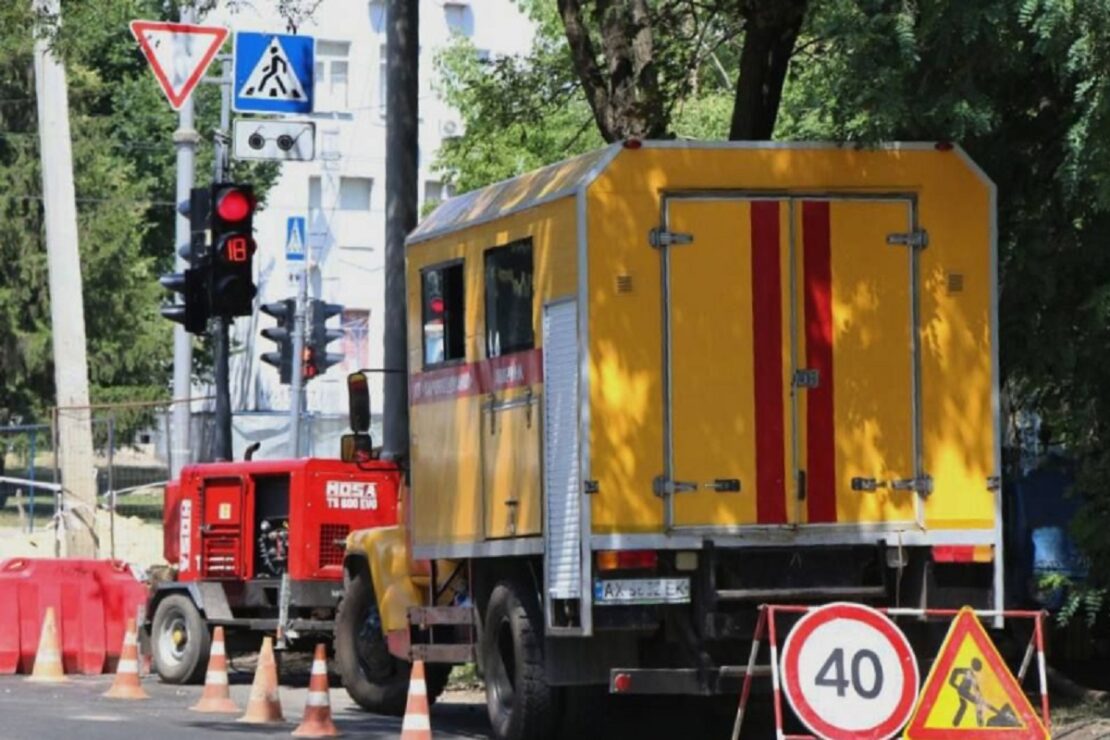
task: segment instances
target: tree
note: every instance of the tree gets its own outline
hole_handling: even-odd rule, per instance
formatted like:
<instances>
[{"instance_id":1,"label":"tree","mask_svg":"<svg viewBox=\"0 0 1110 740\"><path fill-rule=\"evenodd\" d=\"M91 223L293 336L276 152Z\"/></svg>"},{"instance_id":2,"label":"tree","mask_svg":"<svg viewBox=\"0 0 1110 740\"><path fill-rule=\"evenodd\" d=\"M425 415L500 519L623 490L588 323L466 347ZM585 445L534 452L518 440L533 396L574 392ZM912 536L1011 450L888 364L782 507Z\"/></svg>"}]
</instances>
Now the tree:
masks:
<instances>
[{"instance_id":1,"label":"tree","mask_svg":"<svg viewBox=\"0 0 1110 740\"><path fill-rule=\"evenodd\" d=\"M107 0L95 3L65 3L62 20L51 29L53 43L67 65L91 392L94 402L166 398L169 386L172 324L158 315L164 292L157 283L158 274L170 271L174 258L175 178L172 137L177 117L166 103L126 27L130 18L163 18L163 4L154 0ZM54 399L47 283L32 55L34 20L28 1L0 7L0 220L0 351L0 421L41 418ZM211 85L198 90L199 130L210 130L218 116L218 91ZM249 170L263 192L276 173L273 167ZM211 166L211 147L202 146L197 170L202 181Z\"/></svg>"},{"instance_id":2,"label":"tree","mask_svg":"<svg viewBox=\"0 0 1110 740\"><path fill-rule=\"evenodd\" d=\"M602 137L608 142L630 137L663 138L670 135L671 114L675 105L696 91L701 71L722 52L727 52L736 39L742 39L729 135L729 139L768 139L772 135L787 69L806 13L807 0L715 0L699 3L682 0L631 0L622 3L609 0L557 0L576 71Z\"/></svg>"}]
</instances>

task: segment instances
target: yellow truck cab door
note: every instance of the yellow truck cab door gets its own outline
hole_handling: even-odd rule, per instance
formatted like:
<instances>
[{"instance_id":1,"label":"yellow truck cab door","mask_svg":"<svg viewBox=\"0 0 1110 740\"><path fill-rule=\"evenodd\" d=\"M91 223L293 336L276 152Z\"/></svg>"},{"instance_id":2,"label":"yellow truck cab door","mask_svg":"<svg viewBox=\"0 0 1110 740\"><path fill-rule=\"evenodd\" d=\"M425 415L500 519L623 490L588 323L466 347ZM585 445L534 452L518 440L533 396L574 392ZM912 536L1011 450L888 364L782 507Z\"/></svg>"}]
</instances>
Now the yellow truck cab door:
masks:
<instances>
[{"instance_id":1,"label":"yellow truck cab door","mask_svg":"<svg viewBox=\"0 0 1110 740\"><path fill-rule=\"evenodd\" d=\"M662 470L654 490L663 500L667 528L722 533L750 527L913 522L920 483L917 426L917 321L915 305L916 254L912 242L913 201L896 198L802 198L739 193L673 193L664 198L664 223L651 237L662 255L665 441Z\"/></svg>"}]
</instances>

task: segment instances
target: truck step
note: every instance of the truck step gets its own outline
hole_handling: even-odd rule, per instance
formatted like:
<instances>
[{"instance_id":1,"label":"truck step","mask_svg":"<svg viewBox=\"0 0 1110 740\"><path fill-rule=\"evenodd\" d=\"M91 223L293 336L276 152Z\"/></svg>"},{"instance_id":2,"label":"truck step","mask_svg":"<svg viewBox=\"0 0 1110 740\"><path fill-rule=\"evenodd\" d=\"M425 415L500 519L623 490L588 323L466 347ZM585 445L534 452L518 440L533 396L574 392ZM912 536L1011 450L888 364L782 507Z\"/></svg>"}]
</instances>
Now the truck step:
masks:
<instances>
[{"instance_id":1,"label":"truck step","mask_svg":"<svg viewBox=\"0 0 1110 740\"><path fill-rule=\"evenodd\" d=\"M422 660L429 663L450 663L454 664L472 662L476 661L476 656L474 646L469 644L413 644L410 648L410 654L413 660Z\"/></svg>"},{"instance_id":2,"label":"truck step","mask_svg":"<svg viewBox=\"0 0 1110 740\"><path fill-rule=\"evenodd\" d=\"M435 607L409 607L408 612L408 618L410 625L422 628L439 625L455 625L472 626L476 625L475 611L473 607L449 606L437 606Z\"/></svg>"},{"instance_id":3,"label":"truck step","mask_svg":"<svg viewBox=\"0 0 1110 740\"><path fill-rule=\"evenodd\" d=\"M848 587L782 588L720 589L715 593L718 599L724 601L741 601L767 603L771 602L784 603L795 601L806 602L836 600L852 600L874 598L880 598L886 595L886 588L882 586L852 586Z\"/></svg>"}]
</instances>

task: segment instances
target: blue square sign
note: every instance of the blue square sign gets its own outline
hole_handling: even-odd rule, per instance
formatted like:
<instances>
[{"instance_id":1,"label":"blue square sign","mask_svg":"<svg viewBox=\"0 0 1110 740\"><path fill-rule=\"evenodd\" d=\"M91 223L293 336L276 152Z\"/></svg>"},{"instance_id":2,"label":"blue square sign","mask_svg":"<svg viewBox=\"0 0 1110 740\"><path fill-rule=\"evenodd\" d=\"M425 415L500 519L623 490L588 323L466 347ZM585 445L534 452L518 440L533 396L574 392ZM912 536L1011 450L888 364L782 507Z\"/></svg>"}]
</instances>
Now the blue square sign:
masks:
<instances>
[{"instance_id":1,"label":"blue square sign","mask_svg":"<svg viewBox=\"0 0 1110 740\"><path fill-rule=\"evenodd\" d=\"M236 32L234 42L234 86L233 109L238 112L291 113L299 114L311 112L313 108L314 57L315 37L249 32Z\"/></svg>"}]
</instances>

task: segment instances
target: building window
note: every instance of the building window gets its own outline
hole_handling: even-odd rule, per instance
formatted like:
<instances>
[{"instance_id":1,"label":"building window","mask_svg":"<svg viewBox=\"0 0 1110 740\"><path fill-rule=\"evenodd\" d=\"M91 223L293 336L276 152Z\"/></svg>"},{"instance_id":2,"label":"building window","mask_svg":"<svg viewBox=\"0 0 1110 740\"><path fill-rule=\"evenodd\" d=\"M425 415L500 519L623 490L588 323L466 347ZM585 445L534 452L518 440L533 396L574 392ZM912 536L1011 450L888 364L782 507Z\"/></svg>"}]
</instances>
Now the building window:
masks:
<instances>
[{"instance_id":1,"label":"building window","mask_svg":"<svg viewBox=\"0 0 1110 740\"><path fill-rule=\"evenodd\" d=\"M425 269L422 273L422 306L424 366L428 367L465 359L465 330L463 262L449 264Z\"/></svg>"},{"instance_id":2,"label":"building window","mask_svg":"<svg viewBox=\"0 0 1110 740\"><path fill-rule=\"evenodd\" d=\"M345 111L348 107L349 72L349 60L350 42L342 42L318 40L316 44L315 59L315 109L319 111Z\"/></svg>"},{"instance_id":3,"label":"building window","mask_svg":"<svg viewBox=\"0 0 1110 740\"><path fill-rule=\"evenodd\" d=\"M487 250L485 254L486 342L486 357L490 358L534 348L533 310L533 258L531 237L500 247Z\"/></svg>"},{"instance_id":4,"label":"building window","mask_svg":"<svg viewBox=\"0 0 1110 740\"><path fill-rule=\"evenodd\" d=\"M454 188L439 181L429 180L424 182L424 203L425 207L431 207L454 195Z\"/></svg>"},{"instance_id":5,"label":"building window","mask_svg":"<svg viewBox=\"0 0 1110 740\"><path fill-rule=\"evenodd\" d=\"M308 206L311 211L317 211L322 210L322 181L320 176L310 176L308 180Z\"/></svg>"},{"instance_id":6,"label":"building window","mask_svg":"<svg viewBox=\"0 0 1110 740\"><path fill-rule=\"evenodd\" d=\"M345 309L342 313L342 320L343 340L342 350L344 357L343 367L346 372L353 372L366 367L369 363L369 320L370 312L366 310Z\"/></svg>"},{"instance_id":7,"label":"building window","mask_svg":"<svg viewBox=\"0 0 1110 740\"><path fill-rule=\"evenodd\" d=\"M369 178L355 177L341 177L339 192L339 209L345 211L369 211L370 207L373 180Z\"/></svg>"},{"instance_id":8,"label":"building window","mask_svg":"<svg viewBox=\"0 0 1110 740\"><path fill-rule=\"evenodd\" d=\"M448 1L443 4L446 23L450 33L468 36L472 35L474 30L473 25L473 18L470 7L465 3Z\"/></svg>"}]
</instances>

